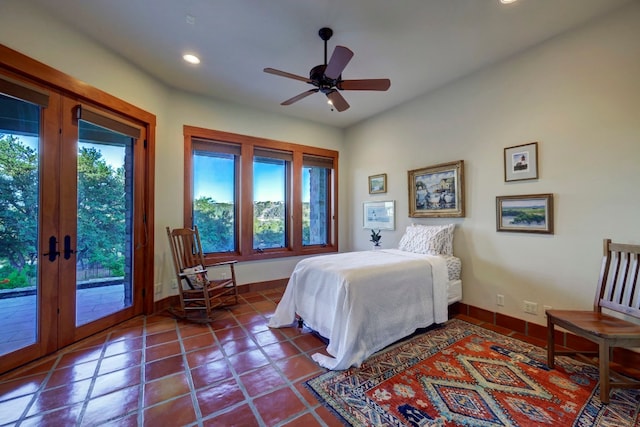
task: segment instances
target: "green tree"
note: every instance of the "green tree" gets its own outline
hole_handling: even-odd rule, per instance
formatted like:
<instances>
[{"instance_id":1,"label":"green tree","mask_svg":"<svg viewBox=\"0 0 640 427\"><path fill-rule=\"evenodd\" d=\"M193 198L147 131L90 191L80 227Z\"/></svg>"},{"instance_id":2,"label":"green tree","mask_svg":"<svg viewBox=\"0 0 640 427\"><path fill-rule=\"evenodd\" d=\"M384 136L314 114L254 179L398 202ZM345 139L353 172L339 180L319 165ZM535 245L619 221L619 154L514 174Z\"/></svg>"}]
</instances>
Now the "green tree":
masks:
<instances>
[{"instance_id":1,"label":"green tree","mask_svg":"<svg viewBox=\"0 0 640 427\"><path fill-rule=\"evenodd\" d=\"M219 203L209 197L202 197L194 201L194 222L198 227L204 252L208 253L213 252L229 252L235 250L234 216L234 206L230 203Z\"/></svg>"},{"instance_id":2,"label":"green tree","mask_svg":"<svg viewBox=\"0 0 640 427\"><path fill-rule=\"evenodd\" d=\"M123 168L114 169L105 162L99 149L82 147L79 151L78 164L78 245L77 262L84 267L101 267L111 269L113 275L122 275L124 271L124 245L126 241L126 194L124 186L124 172Z\"/></svg>"},{"instance_id":3,"label":"green tree","mask_svg":"<svg viewBox=\"0 0 640 427\"><path fill-rule=\"evenodd\" d=\"M37 189L38 175L38 155L36 151L26 145L16 136L0 134L0 260L6 260L13 269L22 270L27 266L35 264L37 257L38 193Z\"/></svg>"}]
</instances>

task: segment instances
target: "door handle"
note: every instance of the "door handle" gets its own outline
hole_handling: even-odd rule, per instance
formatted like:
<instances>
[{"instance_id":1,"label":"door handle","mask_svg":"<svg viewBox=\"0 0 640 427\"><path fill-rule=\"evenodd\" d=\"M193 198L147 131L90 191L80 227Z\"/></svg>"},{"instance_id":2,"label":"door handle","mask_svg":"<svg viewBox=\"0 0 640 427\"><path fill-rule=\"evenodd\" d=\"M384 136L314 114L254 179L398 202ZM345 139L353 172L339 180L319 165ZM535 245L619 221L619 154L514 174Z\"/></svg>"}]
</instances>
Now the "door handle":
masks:
<instances>
[{"instance_id":1,"label":"door handle","mask_svg":"<svg viewBox=\"0 0 640 427\"><path fill-rule=\"evenodd\" d=\"M42 255L47 256L50 262L53 262L57 259L55 258L61 254L57 250L57 241L54 235L49 238L49 252Z\"/></svg>"},{"instance_id":2,"label":"door handle","mask_svg":"<svg viewBox=\"0 0 640 427\"><path fill-rule=\"evenodd\" d=\"M70 248L71 244L71 238L69 235L65 235L64 240L64 259L68 260L75 251L74 250Z\"/></svg>"}]
</instances>

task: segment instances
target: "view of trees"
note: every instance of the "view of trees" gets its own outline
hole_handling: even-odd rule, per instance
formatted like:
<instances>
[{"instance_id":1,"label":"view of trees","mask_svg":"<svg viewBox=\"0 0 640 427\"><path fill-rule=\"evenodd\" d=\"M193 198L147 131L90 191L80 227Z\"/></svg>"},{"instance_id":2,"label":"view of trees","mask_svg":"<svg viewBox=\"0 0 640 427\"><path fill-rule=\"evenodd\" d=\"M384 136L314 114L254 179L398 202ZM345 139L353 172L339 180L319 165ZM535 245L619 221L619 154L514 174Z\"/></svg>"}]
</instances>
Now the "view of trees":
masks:
<instances>
[{"instance_id":1,"label":"view of trees","mask_svg":"<svg viewBox=\"0 0 640 427\"><path fill-rule=\"evenodd\" d=\"M194 223L198 226L204 252L227 252L234 251L234 209L232 203L219 203L208 197L202 197L195 200L194 211ZM285 243L285 226L284 219L285 204L281 202L264 201L254 203L254 247L262 249L282 247ZM310 233L308 212L310 208L308 203L303 203L303 242L308 242Z\"/></svg>"},{"instance_id":2,"label":"view of trees","mask_svg":"<svg viewBox=\"0 0 640 427\"><path fill-rule=\"evenodd\" d=\"M0 288L14 288L35 285L38 256L37 232L38 222L38 153L15 136L0 133ZM124 168L115 169L107 163L98 149L89 146L80 149L78 155L78 225L77 270L82 271L90 270L99 271L99 275L120 276L124 275L124 257L126 210L126 196L124 188Z\"/></svg>"}]
</instances>

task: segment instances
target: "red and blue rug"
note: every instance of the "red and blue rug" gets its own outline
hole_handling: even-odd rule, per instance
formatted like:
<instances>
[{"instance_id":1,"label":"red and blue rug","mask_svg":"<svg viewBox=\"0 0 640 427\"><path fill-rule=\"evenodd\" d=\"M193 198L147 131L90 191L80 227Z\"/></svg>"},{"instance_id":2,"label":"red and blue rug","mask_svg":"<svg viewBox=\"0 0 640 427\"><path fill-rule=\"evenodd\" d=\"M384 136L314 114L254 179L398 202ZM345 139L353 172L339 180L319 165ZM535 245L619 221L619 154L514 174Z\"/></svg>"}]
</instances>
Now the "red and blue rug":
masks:
<instances>
[{"instance_id":1,"label":"red and blue rug","mask_svg":"<svg viewBox=\"0 0 640 427\"><path fill-rule=\"evenodd\" d=\"M556 357L556 369L550 370L546 364L546 350L541 348L488 330L454 318L442 326L411 338L373 355L360 367L342 371L330 371L308 381L306 385L345 425L362 426L498 426L627 426L640 427L640 390L613 389L609 406L599 401L598 368L564 356Z\"/></svg>"}]
</instances>

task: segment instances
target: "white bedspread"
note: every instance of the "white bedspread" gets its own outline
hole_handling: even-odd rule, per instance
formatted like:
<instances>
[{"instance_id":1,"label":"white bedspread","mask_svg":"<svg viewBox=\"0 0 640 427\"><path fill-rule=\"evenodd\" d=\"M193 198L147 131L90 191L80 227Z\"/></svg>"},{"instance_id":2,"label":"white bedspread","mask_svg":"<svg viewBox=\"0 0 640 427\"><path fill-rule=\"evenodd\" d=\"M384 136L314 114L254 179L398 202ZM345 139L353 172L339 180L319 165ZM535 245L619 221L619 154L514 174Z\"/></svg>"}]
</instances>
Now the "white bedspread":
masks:
<instances>
[{"instance_id":1,"label":"white bedspread","mask_svg":"<svg viewBox=\"0 0 640 427\"><path fill-rule=\"evenodd\" d=\"M418 254L392 249L334 254L308 258L299 262L293 272L283 296L268 326L276 328L294 324L296 312L313 329L330 340L327 351L332 357L317 353L312 356L317 363L329 369L338 370L360 365L369 355L412 333L418 328L445 322L447 318L447 269L445 261L441 257Z\"/></svg>"}]
</instances>

